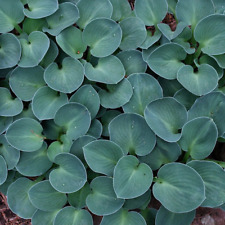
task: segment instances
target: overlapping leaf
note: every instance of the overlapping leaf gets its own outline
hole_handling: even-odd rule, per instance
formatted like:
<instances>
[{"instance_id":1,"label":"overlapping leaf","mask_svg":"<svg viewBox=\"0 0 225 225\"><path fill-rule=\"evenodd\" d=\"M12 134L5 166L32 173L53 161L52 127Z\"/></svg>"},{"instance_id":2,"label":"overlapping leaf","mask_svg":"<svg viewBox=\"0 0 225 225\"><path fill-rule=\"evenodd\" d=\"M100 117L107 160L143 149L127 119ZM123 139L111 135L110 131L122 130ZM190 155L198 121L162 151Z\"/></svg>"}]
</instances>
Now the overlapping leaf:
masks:
<instances>
[{"instance_id":1,"label":"overlapping leaf","mask_svg":"<svg viewBox=\"0 0 225 225\"><path fill-rule=\"evenodd\" d=\"M137 114L129 113L125 113L120 115L119 115L110 122L109 127L110 140L116 143L123 149L124 153L136 154L137 155L142 156L146 155L152 151L154 147L156 142L156 138L153 132L149 127L143 117Z\"/></svg>"}]
</instances>

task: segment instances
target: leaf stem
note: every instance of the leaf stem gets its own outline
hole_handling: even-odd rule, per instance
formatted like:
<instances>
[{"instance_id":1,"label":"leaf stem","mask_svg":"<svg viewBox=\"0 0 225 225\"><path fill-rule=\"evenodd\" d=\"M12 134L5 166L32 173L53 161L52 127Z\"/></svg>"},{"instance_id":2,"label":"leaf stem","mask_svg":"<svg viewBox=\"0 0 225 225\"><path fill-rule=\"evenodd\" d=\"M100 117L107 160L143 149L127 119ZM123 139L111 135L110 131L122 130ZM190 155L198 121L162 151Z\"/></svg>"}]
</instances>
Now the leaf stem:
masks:
<instances>
[{"instance_id":1,"label":"leaf stem","mask_svg":"<svg viewBox=\"0 0 225 225\"><path fill-rule=\"evenodd\" d=\"M34 182L37 183L41 181L45 178L45 174L37 178Z\"/></svg>"},{"instance_id":2,"label":"leaf stem","mask_svg":"<svg viewBox=\"0 0 225 225\"><path fill-rule=\"evenodd\" d=\"M162 183L163 183L163 180L161 178L155 177L153 178L153 182Z\"/></svg>"},{"instance_id":3,"label":"leaf stem","mask_svg":"<svg viewBox=\"0 0 225 225\"><path fill-rule=\"evenodd\" d=\"M185 154L182 161L184 163L186 163L190 156L191 152L189 149Z\"/></svg>"},{"instance_id":4,"label":"leaf stem","mask_svg":"<svg viewBox=\"0 0 225 225\"><path fill-rule=\"evenodd\" d=\"M195 53L194 54L194 59L198 58L200 56L201 52L201 46L199 45Z\"/></svg>"},{"instance_id":5,"label":"leaf stem","mask_svg":"<svg viewBox=\"0 0 225 225\"><path fill-rule=\"evenodd\" d=\"M18 24L14 24L14 27L19 34L22 34L23 32L21 28Z\"/></svg>"},{"instance_id":6,"label":"leaf stem","mask_svg":"<svg viewBox=\"0 0 225 225\"><path fill-rule=\"evenodd\" d=\"M88 51L86 61L89 62L90 62L91 56L91 52L89 48Z\"/></svg>"}]
</instances>

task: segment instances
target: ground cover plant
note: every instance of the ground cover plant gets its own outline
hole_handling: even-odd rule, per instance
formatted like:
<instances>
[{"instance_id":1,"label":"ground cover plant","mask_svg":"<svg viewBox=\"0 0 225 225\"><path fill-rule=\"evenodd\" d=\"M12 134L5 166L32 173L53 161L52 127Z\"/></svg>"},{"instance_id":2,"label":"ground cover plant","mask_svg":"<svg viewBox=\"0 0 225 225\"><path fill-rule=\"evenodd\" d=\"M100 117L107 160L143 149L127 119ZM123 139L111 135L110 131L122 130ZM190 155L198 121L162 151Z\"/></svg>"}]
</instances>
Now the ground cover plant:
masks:
<instances>
[{"instance_id":1,"label":"ground cover plant","mask_svg":"<svg viewBox=\"0 0 225 225\"><path fill-rule=\"evenodd\" d=\"M220 0L136 0L131 8L128 0L0 0L0 172L0 191L7 195L8 205L12 211L22 218L30 218L33 225L93 225L93 215L102 217L100 225L191 225L198 207L223 208L225 201L225 163L211 158L216 143L225 141L225 97L224 93L225 43L225 2ZM162 204L158 211L148 207L152 196ZM175 26L170 26L163 21L166 15L174 16Z\"/></svg>"}]
</instances>

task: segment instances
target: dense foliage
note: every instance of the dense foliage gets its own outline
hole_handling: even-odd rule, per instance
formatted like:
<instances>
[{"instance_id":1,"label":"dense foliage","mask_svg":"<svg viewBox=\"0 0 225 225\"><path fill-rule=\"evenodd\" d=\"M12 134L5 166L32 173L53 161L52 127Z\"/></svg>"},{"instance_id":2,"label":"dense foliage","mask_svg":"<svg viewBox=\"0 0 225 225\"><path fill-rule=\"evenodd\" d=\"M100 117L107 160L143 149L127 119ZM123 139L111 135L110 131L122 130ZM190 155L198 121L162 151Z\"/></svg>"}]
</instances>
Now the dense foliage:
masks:
<instances>
[{"instance_id":1,"label":"dense foliage","mask_svg":"<svg viewBox=\"0 0 225 225\"><path fill-rule=\"evenodd\" d=\"M0 72L0 190L7 195L9 208L22 218L32 218L32 225L93 225L92 215L103 216L101 225L191 225L197 207L222 207L225 202L225 172L222 167L224 163L212 159L211 155L217 142L225 140L225 81L224 77L225 61L225 1L218 0L136 0L133 10L127 0L0 0ZM176 19L176 29L171 29L169 25L162 22L168 13ZM162 205L158 211L148 207L152 194Z\"/></svg>"}]
</instances>

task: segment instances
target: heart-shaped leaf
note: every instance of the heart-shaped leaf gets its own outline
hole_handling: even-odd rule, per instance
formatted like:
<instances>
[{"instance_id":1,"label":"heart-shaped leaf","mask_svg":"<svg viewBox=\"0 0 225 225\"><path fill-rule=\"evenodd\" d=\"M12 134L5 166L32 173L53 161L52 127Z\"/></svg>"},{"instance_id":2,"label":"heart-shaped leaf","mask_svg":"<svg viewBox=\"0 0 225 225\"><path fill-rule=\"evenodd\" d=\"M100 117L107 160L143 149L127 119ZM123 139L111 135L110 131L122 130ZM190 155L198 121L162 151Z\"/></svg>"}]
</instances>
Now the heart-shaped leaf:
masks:
<instances>
[{"instance_id":1,"label":"heart-shaped leaf","mask_svg":"<svg viewBox=\"0 0 225 225\"><path fill-rule=\"evenodd\" d=\"M54 119L56 113L61 106L62 106L69 102L68 101L67 95L63 93L59 93L45 86L38 89L34 96L32 100L32 108L34 115L40 120Z\"/></svg>"},{"instance_id":2,"label":"heart-shaped leaf","mask_svg":"<svg viewBox=\"0 0 225 225\"><path fill-rule=\"evenodd\" d=\"M53 222L55 218L57 213L58 213L58 210L50 212L40 211L42 210L37 210L32 217L32 221L31 219L32 225L44 225L48 224L49 225L53 225Z\"/></svg>"},{"instance_id":3,"label":"heart-shaped leaf","mask_svg":"<svg viewBox=\"0 0 225 225\"><path fill-rule=\"evenodd\" d=\"M10 87L17 97L24 101L31 101L33 97L35 92L41 87L45 85L44 78L43 80L44 71L42 67L38 66L37 67L25 68L18 67L13 70L9 78L9 81Z\"/></svg>"},{"instance_id":4,"label":"heart-shaped leaf","mask_svg":"<svg viewBox=\"0 0 225 225\"><path fill-rule=\"evenodd\" d=\"M192 211L201 205L205 198L205 187L203 181L201 177L195 170L188 166L184 164L178 163L169 163L160 168L158 172L156 182L153 186L153 194L156 199L160 201L163 206L170 211L176 213L184 213Z\"/></svg>"},{"instance_id":5,"label":"heart-shaped leaf","mask_svg":"<svg viewBox=\"0 0 225 225\"><path fill-rule=\"evenodd\" d=\"M32 181L26 178L23 177L18 179L9 186L7 193L7 201L10 209L20 217L24 218L25 219L30 219L36 210L36 209L30 201L28 196L28 192L29 190L34 184Z\"/></svg>"},{"instance_id":6,"label":"heart-shaped leaf","mask_svg":"<svg viewBox=\"0 0 225 225\"><path fill-rule=\"evenodd\" d=\"M133 88L133 94L130 100L127 104L123 105L123 108L124 112L129 113L127 112L133 113L137 113L143 116L145 107L151 102L159 98L163 98L163 94L162 89L158 82L153 76L149 76L149 74L143 73L137 73L129 76L128 79L131 84Z\"/></svg>"},{"instance_id":7,"label":"heart-shaped leaf","mask_svg":"<svg viewBox=\"0 0 225 225\"><path fill-rule=\"evenodd\" d=\"M75 156L71 154L67 153L61 153L56 156L54 160L54 163L59 165L59 167L51 171L50 175L49 176L49 180L52 186L58 191L64 193L70 193L75 192L82 188L86 182L87 180L87 176L85 168L81 161Z\"/></svg>"},{"instance_id":8,"label":"heart-shaped leaf","mask_svg":"<svg viewBox=\"0 0 225 225\"><path fill-rule=\"evenodd\" d=\"M156 135L168 142L176 142L180 139L181 135L179 131L183 126L187 120L187 112L184 106L182 105L173 98L169 97L164 97L166 98L159 99L152 102L146 107L144 114L147 123Z\"/></svg>"},{"instance_id":9,"label":"heart-shaped leaf","mask_svg":"<svg viewBox=\"0 0 225 225\"><path fill-rule=\"evenodd\" d=\"M135 49L143 43L147 35L147 34L144 22L140 19L136 17L130 17L121 21L120 24L122 31L122 39L121 43L119 47L122 50L130 50Z\"/></svg>"},{"instance_id":10,"label":"heart-shaped leaf","mask_svg":"<svg viewBox=\"0 0 225 225\"><path fill-rule=\"evenodd\" d=\"M171 40L176 38L184 29L187 25L185 22L182 22L178 23L175 31L172 31L169 25L164 23L161 23L157 25L159 29L168 40L171 41Z\"/></svg>"},{"instance_id":11,"label":"heart-shaped leaf","mask_svg":"<svg viewBox=\"0 0 225 225\"><path fill-rule=\"evenodd\" d=\"M18 64L19 59L20 61L21 53L21 46L19 41L16 36L10 33L6 34L1 34L0 37L0 69L10 68ZM0 12L1 14L1 10L0 8Z\"/></svg>"},{"instance_id":12,"label":"heart-shaped leaf","mask_svg":"<svg viewBox=\"0 0 225 225\"><path fill-rule=\"evenodd\" d=\"M153 26L157 24L163 20L166 15L168 9L168 5L166 1L167 0L160 0L156 1L152 0L136 0L135 3L135 12L138 18L142 19L146 26Z\"/></svg>"},{"instance_id":13,"label":"heart-shaped leaf","mask_svg":"<svg viewBox=\"0 0 225 225\"><path fill-rule=\"evenodd\" d=\"M138 159L136 157L132 156L123 156L118 162L116 166L114 171L113 182L113 186L116 194L118 198L130 199L135 198L142 195L143 194L150 188L152 182L153 176L151 168L146 164L142 163L140 163Z\"/></svg>"},{"instance_id":14,"label":"heart-shaped leaf","mask_svg":"<svg viewBox=\"0 0 225 225\"><path fill-rule=\"evenodd\" d=\"M175 213L171 212L162 206L161 206L157 213L156 218L156 225L160 225L164 224L171 225L176 225L185 224L190 225L194 219L195 217L196 212L195 210L187 213Z\"/></svg>"},{"instance_id":15,"label":"heart-shaped leaf","mask_svg":"<svg viewBox=\"0 0 225 225\"><path fill-rule=\"evenodd\" d=\"M90 46L90 51L93 56L98 57L105 57L111 55L119 46L121 42L122 36L122 31L119 25L114 21L110 19L104 18L100 18L98 19L92 20L85 28L83 32L83 39L84 43Z\"/></svg>"},{"instance_id":16,"label":"heart-shaped leaf","mask_svg":"<svg viewBox=\"0 0 225 225\"><path fill-rule=\"evenodd\" d=\"M1 154L0 156L0 185L1 185L6 181L8 173L7 165L5 160Z\"/></svg>"},{"instance_id":17,"label":"heart-shaped leaf","mask_svg":"<svg viewBox=\"0 0 225 225\"><path fill-rule=\"evenodd\" d=\"M48 180L47 180L36 183L34 186L29 189L28 195L31 202L37 209L48 212L53 212L53 211L61 209L66 203L67 202L67 198L66 194L58 192L53 188Z\"/></svg>"},{"instance_id":18,"label":"heart-shaped leaf","mask_svg":"<svg viewBox=\"0 0 225 225\"><path fill-rule=\"evenodd\" d=\"M43 0L37 0L39 1L33 0L27 0L28 8L29 9L24 8L24 15L30 18L36 19L43 18L49 16L55 12L58 8L58 1L56 0L47 0L49 1Z\"/></svg>"},{"instance_id":19,"label":"heart-shaped leaf","mask_svg":"<svg viewBox=\"0 0 225 225\"><path fill-rule=\"evenodd\" d=\"M0 33L6 33L14 29L14 27L17 27L19 23L23 21L24 17L23 10L23 5L20 0L10 0L8 1L0 0L0 6L1 4L0 11L0 19L1 17L0 24Z\"/></svg>"},{"instance_id":20,"label":"heart-shaped leaf","mask_svg":"<svg viewBox=\"0 0 225 225\"><path fill-rule=\"evenodd\" d=\"M145 61L143 60L141 52L137 50L128 50L126 51L121 51L121 52L117 54L117 56L121 61L125 69L125 73L127 77L128 76L133 73L143 73L146 71L147 67L147 65Z\"/></svg>"},{"instance_id":21,"label":"heart-shaped leaf","mask_svg":"<svg viewBox=\"0 0 225 225\"><path fill-rule=\"evenodd\" d=\"M112 225L116 224L125 225L129 224L130 225L146 225L146 222L143 217L139 213L132 211L128 212L128 210L124 209L122 209L120 210L114 214L108 216L104 216L102 220L100 225Z\"/></svg>"},{"instance_id":22,"label":"heart-shaped leaf","mask_svg":"<svg viewBox=\"0 0 225 225\"><path fill-rule=\"evenodd\" d=\"M29 118L23 118L15 121L11 124L6 133L6 136L7 140L11 146L19 150L27 152L32 152L37 150L41 148L44 138L41 133L42 133L43 129L39 122L33 119Z\"/></svg>"},{"instance_id":23,"label":"heart-shaped leaf","mask_svg":"<svg viewBox=\"0 0 225 225\"><path fill-rule=\"evenodd\" d=\"M219 136L223 135L225 131L225 119L224 115L225 109L225 95L220 92L212 92L208 94L197 99L191 108L188 112L188 120L191 120L198 117L202 117L203 116L212 118L217 127Z\"/></svg>"},{"instance_id":24,"label":"heart-shaped leaf","mask_svg":"<svg viewBox=\"0 0 225 225\"><path fill-rule=\"evenodd\" d=\"M126 104L130 99L133 93L133 90L131 84L127 79L123 79L121 82L115 85L116 84L111 84L106 85L106 90L103 89L99 91L99 94L101 105L106 108L109 108L113 109L118 108Z\"/></svg>"},{"instance_id":25,"label":"heart-shaped leaf","mask_svg":"<svg viewBox=\"0 0 225 225\"><path fill-rule=\"evenodd\" d=\"M181 61L185 59L187 54L186 53L184 49L179 45L174 43L169 43L167 44L162 45L152 52L151 54L147 60L147 62L151 70L152 70L160 76L166 79L176 79L178 70L185 64Z\"/></svg>"},{"instance_id":26,"label":"heart-shaped leaf","mask_svg":"<svg viewBox=\"0 0 225 225\"><path fill-rule=\"evenodd\" d=\"M99 59L97 64L98 65L94 66L90 63L86 63L85 66L85 75L89 80L98 82L102 83L111 84L116 84L124 78L125 72L123 64L121 62L116 56L110 55L110 56L102 58ZM109 72L110 70L110 74ZM113 77L112 75L113 73Z\"/></svg>"},{"instance_id":27,"label":"heart-shaped leaf","mask_svg":"<svg viewBox=\"0 0 225 225\"><path fill-rule=\"evenodd\" d=\"M54 220L54 225L61 225L62 223L66 225L66 224L75 225L79 224L80 225L93 225L93 220L91 215L88 211L81 209L75 209L75 208L71 206L66 206L68 207L65 207L59 211Z\"/></svg>"},{"instance_id":28,"label":"heart-shaped leaf","mask_svg":"<svg viewBox=\"0 0 225 225\"><path fill-rule=\"evenodd\" d=\"M7 165L7 169L10 170L14 168L17 164L19 160L20 156L20 151L10 146L7 141L4 135L0 135L0 155L2 155L3 156L5 161Z\"/></svg>"},{"instance_id":29,"label":"heart-shaped leaf","mask_svg":"<svg viewBox=\"0 0 225 225\"><path fill-rule=\"evenodd\" d=\"M218 133L217 128L215 124L211 118L205 117L199 117L190 121L185 124L182 130L182 135L180 140L179 143L183 151L188 151L193 159L203 159L210 155L214 148L218 137Z\"/></svg>"},{"instance_id":30,"label":"heart-shaped leaf","mask_svg":"<svg viewBox=\"0 0 225 225\"><path fill-rule=\"evenodd\" d=\"M196 72L195 73L193 67L189 65L185 65L179 69L179 70L177 74L177 79L184 87L185 88L192 93L198 96L204 95L214 90L218 84L218 75L216 70L211 66L207 64L203 64L198 67L198 71Z\"/></svg>"},{"instance_id":31,"label":"heart-shaped leaf","mask_svg":"<svg viewBox=\"0 0 225 225\"><path fill-rule=\"evenodd\" d=\"M80 58L82 57L85 50L86 50L87 46L88 45L84 44L82 37L82 33L81 30L73 26L70 27L62 31L56 38L56 40L61 49L70 56L74 58Z\"/></svg>"},{"instance_id":32,"label":"heart-shaped leaf","mask_svg":"<svg viewBox=\"0 0 225 225\"><path fill-rule=\"evenodd\" d=\"M74 91L79 88L83 81L84 77L84 69L82 64L76 59L70 58L72 57L65 57L60 68L57 64L58 63L53 63L49 65L46 69L44 73L44 78L49 87L57 91L59 91L65 93L70 93Z\"/></svg>"},{"instance_id":33,"label":"heart-shaped leaf","mask_svg":"<svg viewBox=\"0 0 225 225\"><path fill-rule=\"evenodd\" d=\"M47 32L52 35L55 36L56 36L63 30L71 25L72 25L78 20L79 16L79 12L77 7L75 4L68 2L64 2L66 3L59 4L59 8L58 9L55 13L50 16L46 18L47 23L47 27L43 27L43 32Z\"/></svg>"},{"instance_id":34,"label":"heart-shaped leaf","mask_svg":"<svg viewBox=\"0 0 225 225\"><path fill-rule=\"evenodd\" d=\"M86 134L90 126L91 121L91 117L89 112L86 107L78 103L70 103L61 107L56 113L55 118L54 120L57 125L62 127L65 130L66 134L70 139L75 140L80 137Z\"/></svg>"},{"instance_id":35,"label":"heart-shaped leaf","mask_svg":"<svg viewBox=\"0 0 225 225\"><path fill-rule=\"evenodd\" d=\"M219 55L225 53L225 44L222 40L224 39L225 35L225 29L224 25L225 21L225 15L210 15L210 16L203 18L197 25L194 31L194 36L196 41L199 42L202 52L209 55ZM210 28L210 29L207 28L211 27Z\"/></svg>"},{"instance_id":36,"label":"heart-shaped leaf","mask_svg":"<svg viewBox=\"0 0 225 225\"><path fill-rule=\"evenodd\" d=\"M118 161L124 154L122 149L115 143L111 141L105 140L96 140L88 144L83 147L84 155L85 159L89 166L92 170L98 173L102 173L109 176L112 176L114 168Z\"/></svg>"},{"instance_id":37,"label":"heart-shaped leaf","mask_svg":"<svg viewBox=\"0 0 225 225\"><path fill-rule=\"evenodd\" d=\"M206 198L204 202L203 202L201 206L204 207L208 207L212 208L217 207L225 203L225 195L224 191L225 185L225 171L217 164L213 162L205 161L199 161L195 160L188 163L188 166L192 167L194 169L199 173L203 180L205 185L206 191Z\"/></svg>"},{"instance_id":38,"label":"heart-shaped leaf","mask_svg":"<svg viewBox=\"0 0 225 225\"><path fill-rule=\"evenodd\" d=\"M100 2L97 0L80 0L79 2L78 0L77 6L79 10L80 16L79 20L77 22L78 26L83 29L84 28L85 28L88 23L97 18L111 18L113 9L112 5L109 0L103 0Z\"/></svg>"},{"instance_id":39,"label":"heart-shaped leaf","mask_svg":"<svg viewBox=\"0 0 225 225\"><path fill-rule=\"evenodd\" d=\"M160 168L163 164L167 164L167 163L176 161L179 157L181 154L181 150L178 144L176 143L172 143L166 142L163 140L159 138L157 138L157 140L156 145L151 153L147 155L142 157L138 157L140 161L145 163L150 166L152 170L156 170Z\"/></svg>"},{"instance_id":40,"label":"heart-shaped leaf","mask_svg":"<svg viewBox=\"0 0 225 225\"><path fill-rule=\"evenodd\" d=\"M148 154L152 151L154 147L156 142L156 138L154 134L147 124L143 117L137 114L127 113L123 113L115 118L110 122L109 127L110 140L114 142L120 146L123 150L126 155L129 151L130 154L135 154L141 156L147 155Z\"/></svg>"},{"instance_id":41,"label":"heart-shaped leaf","mask_svg":"<svg viewBox=\"0 0 225 225\"><path fill-rule=\"evenodd\" d=\"M16 168L19 173L25 176L29 176L30 177L35 176L39 176L43 174L48 170L51 168L52 164L51 160L50 162L47 156L47 144L44 142L42 147L38 150L34 152L21 152L19 163L17 164ZM29 167L27 166L28 164L29 166Z\"/></svg>"},{"instance_id":42,"label":"heart-shaped leaf","mask_svg":"<svg viewBox=\"0 0 225 225\"><path fill-rule=\"evenodd\" d=\"M10 91L6 88L2 87L0 87L0 106L1 104L0 112L0 116L4 116L8 117L18 115L23 109L23 104L21 100L17 98L13 98L11 95Z\"/></svg>"},{"instance_id":43,"label":"heart-shaped leaf","mask_svg":"<svg viewBox=\"0 0 225 225\"><path fill-rule=\"evenodd\" d=\"M38 65L44 57L48 50L50 45L50 41L47 36L47 35L42 32L38 31L34 31L29 35L27 39L23 37L20 40L20 41L22 48L22 55L20 61L18 65L21 67L33 67ZM39 47L42 46L41 48Z\"/></svg>"},{"instance_id":44,"label":"heart-shaped leaf","mask_svg":"<svg viewBox=\"0 0 225 225\"><path fill-rule=\"evenodd\" d=\"M100 216L105 215L110 215L118 211L122 206L124 204L124 200L122 199L117 198L113 188L113 179L108 177L99 176L93 180L92 181L90 185L92 192L87 196L86 203L89 210L93 213ZM104 206L104 207L101 206L105 205Z\"/></svg>"},{"instance_id":45,"label":"heart-shaped leaf","mask_svg":"<svg viewBox=\"0 0 225 225\"><path fill-rule=\"evenodd\" d=\"M194 29L197 23L203 18L209 15L214 13L214 6L212 1L210 0L198 0L197 2L194 0L179 0L176 7L176 15L178 20L187 23L187 25L191 25L191 28Z\"/></svg>"}]
</instances>

